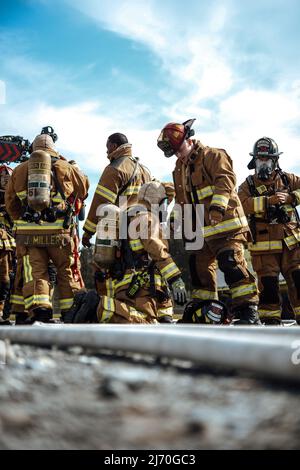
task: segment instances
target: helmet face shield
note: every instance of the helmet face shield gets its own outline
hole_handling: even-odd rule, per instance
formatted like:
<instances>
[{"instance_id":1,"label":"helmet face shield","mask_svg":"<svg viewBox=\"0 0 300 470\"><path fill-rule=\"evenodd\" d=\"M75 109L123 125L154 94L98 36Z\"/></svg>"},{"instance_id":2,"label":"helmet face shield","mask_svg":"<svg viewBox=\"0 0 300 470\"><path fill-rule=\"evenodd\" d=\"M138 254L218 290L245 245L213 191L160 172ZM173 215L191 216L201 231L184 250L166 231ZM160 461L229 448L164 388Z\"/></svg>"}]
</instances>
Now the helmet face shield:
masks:
<instances>
[{"instance_id":1,"label":"helmet face shield","mask_svg":"<svg viewBox=\"0 0 300 470\"><path fill-rule=\"evenodd\" d=\"M169 158L173 156L175 153L175 152L171 145L169 141L165 140L158 140L157 144L158 146L163 152L165 156L165 157Z\"/></svg>"},{"instance_id":2,"label":"helmet face shield","mask_svg":"<svg viewBox=\"0 0 300 470\"><path fill-rule=\"evenodd\" d=\"M177 152L178 152L183 142L187 139L194 135L194 130L190 129L196 119L191 119L181 124L172 122L167 124L162 130L158 138L157 143L158 147L163 151L165 156L168 158L172 156Z\"/></svg>"}]
</instances>

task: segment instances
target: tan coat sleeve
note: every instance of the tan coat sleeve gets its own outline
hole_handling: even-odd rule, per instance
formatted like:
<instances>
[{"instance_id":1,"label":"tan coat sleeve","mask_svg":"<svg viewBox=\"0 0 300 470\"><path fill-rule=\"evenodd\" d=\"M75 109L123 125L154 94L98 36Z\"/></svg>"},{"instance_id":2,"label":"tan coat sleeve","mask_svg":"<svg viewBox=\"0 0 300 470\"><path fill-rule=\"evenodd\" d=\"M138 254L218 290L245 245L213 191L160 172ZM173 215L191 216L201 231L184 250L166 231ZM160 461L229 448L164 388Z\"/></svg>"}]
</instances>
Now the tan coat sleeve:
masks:
<instances>
[{"instance_id":1,"label":"tan coat sleeve","mask_svg":"<svg viewBox=\"0 0 300 470\"><path fill-rule=\"evenodd\" d=\"M96 213L98 208L101 204L115 203L117 199L119 192L124 184L124 179L121 172L110 166L107 166L101 176L95 192L87 218L84 225L83 230L93 235L96 231L97 219Z\"/></svg>"},{"instance_id":2,"label":"tan coat sleeve","mask_svg":"<svg viewBox=\"0 0 300 470\"><path fill-rule=\"evenodd\" d=\"M214 193L211 201L210 208L218 208L225 212L228 204L231 193L235 189L236 185L236 178L235 174L233 170L232 161L226 151L217 149L215 152L211 152L205 162L205 165L209 174L212 175L212 179L214 188Z\"/></svg>"},{"instance_id":3,"label":"tan coat sleeve","mask_svg":"<svg viewBox=\"0 0 300 470\"><path fill-rule=\"evenodd\" d=\"M268 196L259 196L255 197L251 196L249 186L246 180L241 185L238 190L238 195L242 204L244 211L246 216L254 214L259 215L264 215L266 211L267 206L267 202Z\"/></svg>"},{"instance_id":4,"label":"tan coat sleeve","mask_svg":"<svg viewBox=\"0 0 300 470\"><path fill-rule=\"evenodd\" d=\"M300 177L297 176L293 174L287 174L287 175L289 179L290 185L294 199L295 204L298 205L300 204Z\"/></svg>"},{"instance_id":5,"label":"tan coat sleeve","mask_svg":"<svg viewBox=\"0 0 300 470\"><path fill-rule=\"evenodd\" d=\"M177 266L174 262L169 252L168 240L163 239L161 228L160 228L154 232L154 236L151 230L151 219L148 212L141 220L141 226L143 223L148 225L148 237L141 237L141 241L145 250L154 262L156 266L159 270L164 279L169 283L181 276L181 273Z\"/></svg>"},{"instance_id":6,"label":"tan coat sleeve","mask_svg":"<svg viewBox=\"0 0 300 470\"><path fill-rule=\"evenodd\" d=\"M84 199L87 197L89 186L89 181L87 177L82 172L79 167L71 164L65 160L59 160L53 164L53 168L55 172L56 177L63 191L66 198L76 193L78 198Z\"/></svg>"},{"instance_id":7,"label":"tan coat sleeve","mask_svg":"<svg viewBox=\"0 0 300 470\"><path fill-rule=\"evenodd\" d=\"M22 203L20 199L17 194L15 187L16 179L16 174L15 169L10 179L9 180L5 193L5 203L6 209L8 213L13 220L18 220L23 212ZM27 187L25 188L24 186L24 190L28 188Z\"/></svg>"}]
</instances>

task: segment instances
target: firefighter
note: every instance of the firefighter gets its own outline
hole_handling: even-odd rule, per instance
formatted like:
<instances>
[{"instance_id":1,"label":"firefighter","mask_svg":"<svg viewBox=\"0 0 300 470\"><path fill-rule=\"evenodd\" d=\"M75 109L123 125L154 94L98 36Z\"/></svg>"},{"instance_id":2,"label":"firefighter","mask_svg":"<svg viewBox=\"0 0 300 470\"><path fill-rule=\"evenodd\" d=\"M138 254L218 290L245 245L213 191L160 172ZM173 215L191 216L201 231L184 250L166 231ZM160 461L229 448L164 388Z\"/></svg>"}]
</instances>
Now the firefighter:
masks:
<instances>
[{"instance_id":1,"label":"firefighter","mask_svg":"<svg viewBox=\"0 0 300 470\"><path fill-rule=\"evenodd\" d=\"M5 305L5 302L9 300L9 296L11 284L11 277L13 270L13 262L16 244L15 245L15 240L12 235L12 229L13 223L6 210L4 196L7 185L12 173L12 169L6 165L1 165L0 168L0 325L6 324L10 324L9 320L3 318L3 314Z\"/></svg>"},{"instance_id":2,"label":"firefighter","mask_svg":"<svg viewBox=\"0 0 300 470\"><path fill-rule=\"evenodd\" d=\"M112 269L102 269L103 273L110 271L106 278L107 288L107 293L101 297L97 314L100 323L143 323L172 322L173 304L169 292L170 287L176 304L183 305L186 301L186 289L180 271L174 262L168 250L168 242L163 238L158 209L168 197L164 185L156 181L145 183L141 188L138 196L140 204L129 206L124 220L124 213L111 205L105 207L116 214L120 225L126 228L126 237L117 243L120 233L115 232L115 238L112 231L107 233L107 240L102 242L102 246L96 243L96 254L99 248L99 257L97 261L101 264L104 259L107 264L111 263ZM156 210L150 212L151 204L155 204ZM108 226L112 227L108 219ZM108 260L111 254L111 261Z\"/></svg>"},{"instance_id":3,"label":"firefighter","mask_svg":"<svg viewBox=\"0 0 300 470\"><path fill-rule=\"evenodd\" d=\"M6 207L9 214L15 222L16 241L23 249L22 257L23 295L25 309L29 312L32 321L43 321L48 322L52 317L52 305L50 293L49 262L51 259L57 271L57 280L60 296L60 308L63 321L68 321L68 313L72 306L74 294L78 289L78 282L74 280L72 271L74 242L74 216L76 212L76 201L86 199L89 185L87 177L77 168L58 154L50 135L43 134L36 137L32 145L32 152L28 161L22 163L14 169L5 194Z\"/></svg>"},{"instance_id":4,"label":"firefighter","mask_svg":"<svg viewBox=\"0 0 300 470\"><path fill-rule=\"evenodd\" d=\"M253 268L257 272L260 293L259 310L260 319L267 324L281 324L281 305L279 290L279 273L283 275L287 283L289 299L293 309L297 322L300 323L300 232L299 216L295 206L300 205L300 178L295 175L282 171L278 162L281 154L278 150L278 146L274 140L268 137L262 137L255 142L253 150L250 154L253 158L248 165L248 169L255 169L255 175L249 175L239 188L239 196L246 214L249 218L252 238L248 245L251 255Z\"/></svg>"},{"instance_id":5,"label":"firefighter","mask_svg":"<svg viewBox=\"0 0 300 470\"><path fill-rule=\"evenodd\" d=\"M104 170L101 176L95 192L89 212L83 228L84 232L82 239L83 246L90 247L90 238L96 233L97 217L96 212L99 205L109 203L118 205L120 197L123 196L127 198L127 205L133 205L137 200L137 194L142 184L151 180L151 176L148 170L142 165L132 155L132 147L125 135L120 133L115 133L109 136L106 144L107 150L107 158L111 161Z\"/></svg>"},{"instance_id":6,"label":"firefighter","mask_svg":"<svg viewBox=\"0 0 300 470\"><path fill-rule=\"evenodd\" d=\"M246 218L235 189L236 179L231 159L225 150L221 149L206 147L198 140L191 139L195 132L190 128L196 120L192 119L182 124L170 123L163 128L158 138L158 146L168 158L175 154L178 159L173 174L176 194L176 201L182 207L186 204L190 204L195 214L198 204L202 204L204 208L204 227L196 226L197 233L202 230L204 241L203 247L194 251L190 257L190 269L193 287L192 299L209 300L218 299L216 270L218 261L219 268L224 274L225 280L230 289L232 304L232 314L236 324L254 324L258 323L257 308L258 299L255 278L249 271L244 256L244 246L247 240L246 236L249 229Z\"/></svg>"}]
</instances>

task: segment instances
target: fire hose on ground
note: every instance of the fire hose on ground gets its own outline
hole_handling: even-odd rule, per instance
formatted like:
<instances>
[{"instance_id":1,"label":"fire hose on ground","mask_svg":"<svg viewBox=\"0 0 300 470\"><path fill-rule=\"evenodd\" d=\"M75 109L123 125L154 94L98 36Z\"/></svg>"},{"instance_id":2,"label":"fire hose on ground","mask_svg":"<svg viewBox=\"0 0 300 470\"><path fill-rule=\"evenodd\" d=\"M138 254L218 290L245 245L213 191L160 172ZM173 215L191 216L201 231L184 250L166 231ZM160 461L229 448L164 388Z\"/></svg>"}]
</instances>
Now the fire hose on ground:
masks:
<instances>
[{"instance_id":1,"label":"fire hose on ground","mask_svg":"<svg viewBox=\"0 0 300 470\"><path fill-rule=\"evenodd\" d=\"M227 370L244 371L250 372L261 377L294 382L300 382L300 332L299 328L261 327L195 327L167 325L70 325L57 324L49 326L45 324L31 327L0 327L0 340L7 339L15 343L50 347L55 346L63 348L78 346L99 352L105 351L138 353L174 359L187 360L203 366Z\"/></svg>"}]
</instances>

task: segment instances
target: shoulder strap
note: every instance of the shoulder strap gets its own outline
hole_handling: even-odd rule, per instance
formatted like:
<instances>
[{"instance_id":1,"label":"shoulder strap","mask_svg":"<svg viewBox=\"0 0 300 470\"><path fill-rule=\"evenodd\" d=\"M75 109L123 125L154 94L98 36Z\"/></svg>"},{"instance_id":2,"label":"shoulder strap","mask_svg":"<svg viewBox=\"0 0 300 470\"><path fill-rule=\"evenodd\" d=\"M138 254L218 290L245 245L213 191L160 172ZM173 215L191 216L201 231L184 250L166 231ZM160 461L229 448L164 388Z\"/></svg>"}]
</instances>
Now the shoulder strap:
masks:
<instances>
[{"instance_id":1,"label":"shoulder strap","mask_svg":"<svg viewBox=\"0 0 300 470\"><path fill-rule=\"evenodd\" d=\"M246 179L247 183L249 188L250 194L252 197L257 196L257 192L254 181L253 175L249 175Z\"/></svg>"},{"instance_id":2,"label":"shoulder strap","mask_svg":"<svg viewBox=\"0 0 300 470\"><path fill-rule=\"evenodd\" d=\"M278 172L285 187L287 189L290 191L291 190L290 186L290 182L288 177L287 174L280 169L279 168Z\"/></svg>"},{"instance_id":3,"label":"shoulder strap","mask_svg":"<svg viewBox=\"0 0 300 470\"><path fill-rule=\"evenodd\" d=\"M136 161L135 162L135 164L133 172L131 176L125 185L120 189L119 194L120 195L124 192L133 181L137 173L139 165L138 158L136 158L132 160Z\"/></svg>"},{"instance_id":4,"label":"shoulder strap","mask_svg":"<svg viewBox=\"0 0 300 470\"><path fill-rule=\"evenodd\" d=\"M66 201L66 198L61 186L56 175L55 169L52 165L51 173L56 187L56 189L60 194L61 196L63 201Z\"/></svg>"}]
</instances>

